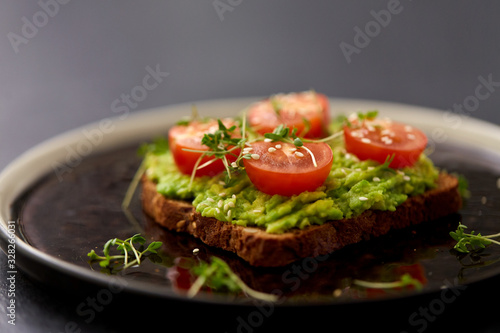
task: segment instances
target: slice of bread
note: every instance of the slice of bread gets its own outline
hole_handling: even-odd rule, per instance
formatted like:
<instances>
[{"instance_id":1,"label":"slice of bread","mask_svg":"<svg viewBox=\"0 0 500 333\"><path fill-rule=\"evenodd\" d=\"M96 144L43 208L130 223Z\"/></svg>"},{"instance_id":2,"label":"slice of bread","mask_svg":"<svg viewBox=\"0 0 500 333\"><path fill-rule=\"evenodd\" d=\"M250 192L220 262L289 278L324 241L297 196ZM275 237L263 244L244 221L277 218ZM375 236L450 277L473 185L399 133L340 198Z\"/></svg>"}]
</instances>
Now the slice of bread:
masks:
<instances>
[{"instance_id":1,"label":"slice of bread","mask_svg":"<svg viewBox=\"0 0 500 333\"><path fill-rule=\"evenodd\" d=\"M437 180L437 187L418 196L410 197L393 212L389 211L369 210L353 218L326 222L322 225L314 225L301 230L297 229L280 234L267 233L264 229L255 227L245 227L201 216L189 202L169 199L157 192L155 183L143 176L142 204L143 210L158 223L167 229L179 232L186 232L198 238L208 245L231 251L254 266L276 267L283 266L303 258L325 255L348 245L386 234L393 229L399 229L440 218L458 211L461 207L462 201L458 191L458 180L449 174L441 173Z\"/></svg>"}]
</instances>

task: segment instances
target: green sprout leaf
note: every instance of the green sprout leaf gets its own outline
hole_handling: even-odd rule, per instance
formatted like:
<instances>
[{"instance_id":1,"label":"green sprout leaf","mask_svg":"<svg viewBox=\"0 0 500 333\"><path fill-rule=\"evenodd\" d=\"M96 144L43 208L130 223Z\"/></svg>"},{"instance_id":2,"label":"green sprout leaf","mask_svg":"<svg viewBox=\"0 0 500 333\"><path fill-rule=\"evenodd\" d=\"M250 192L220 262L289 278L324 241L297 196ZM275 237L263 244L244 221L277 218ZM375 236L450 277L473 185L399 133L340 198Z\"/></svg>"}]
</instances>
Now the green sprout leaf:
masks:
<instances>
[{"instance_id":1,"label":"green sprout leaf","mask_svg":"<svg viewBox=\"0 0 500 333\"><path fill-rule=\"evenodd\" d=\"M223 260L217 257L211 257L210 263L202 262L192 268L193 275L199 276L197 278L188 291L188 296L193 297L198 294L202 287L206 286L214 290L224 290L235 293L236 292L243 292L249 296L261 300L271 302L277 301L278 297L273 294L269 294L257 291L249 287L233 272L228 264Z\"/></svg>"},{"instance_id":2,"label":"green sprout leaf","mask_svg":"<svg viewBox=\"0 0 500 333\"><path fill-rule=\"evenodd\" d=\"M159 137L159 138L154 139L152 143L145 143L140 146L138 150L138 155L143 157L150 153L155 155L159 155L163 154L168 151L169 145L168 146L168 141L167 139L163 137Z\"/></svg>"},{"instance_id":3,"label":"green sprout leaf","mask_svg":"<svg viewBox=\"0 0 500 333\"><path fill-rule=\"evenodd\" d=\"M420 281L412 277L409 273L406 273L401 276L399 280L390 282L376 282L360 280L357 279L353 281L353 284L362 287L366 288L379 289L392 289L407 288L411 287L421 291L423 287Z\"/></svg>"},{"instance_id":4,"label":"green sprout leaf","mask_svg":"<svg viewBox=\"0 0 500 333\"><path fill-rule=\"evenodd\" d=\"M240 169L240 163L241 159L245 158L242 151L245 146L245 144L248 140L246 136L246 121L244 116L238 126L234 125L228 128L223 123L220 119L217 119L218 123L218 129L213 133L208 133L204 134L201 143L209 148L209 150L199 150L183 149L187 151L202 153L201 154L195 165L191 176L190 185L192 184L197 170L201 169L211 164L217 160L221 159L225 168L226 179L231 180L232 173ZM213 157L213 159L201 165L200 164L202 160L205 156ZM228 155L236 157L236 161L229 164ZM239 131L236 130L240 128L241 135L234 137L232 136Z\"/></svg>"},{"instance_id":5,"label":"green sprout leaf","mask_svg":"<svg viewBox=\"0 0 500 333\"><path fill-rule=\"evenodd\" d=\"M162 246L162 242L155 241L151 243L145 248L146 239L141 234L136 234L131 237L124 240L116 238L108 240L103 247L103 255L101 256L97 254L93 249L87 254L90 263L97 262L99 263L100 267L109 268L112 273L120 271L135 265L139 265L144 257L148 256L151 254L156 254L158 249ZM112 255L110 251L114 248L116 252L121 254Z\"/></svg>"},{"instance_id":6,"label":"green sprout leaf","mask_svg":"<svg viewBox=\"0 0 500 333\"><path fill-rule=\"evenodd\" d=\"M460 223L459 224L456 230L449 233L452 238L458 242L454 245L454 249L459 252L465 253L469 253L475 251L483 249L487 246L493 243L494 244L500 245L499 241L493 239L500 237L500 233L489 235L481 235L481 233L476 233L474 230L469 233L465 233L466 226Z\"/></svg>"}]
</instances>

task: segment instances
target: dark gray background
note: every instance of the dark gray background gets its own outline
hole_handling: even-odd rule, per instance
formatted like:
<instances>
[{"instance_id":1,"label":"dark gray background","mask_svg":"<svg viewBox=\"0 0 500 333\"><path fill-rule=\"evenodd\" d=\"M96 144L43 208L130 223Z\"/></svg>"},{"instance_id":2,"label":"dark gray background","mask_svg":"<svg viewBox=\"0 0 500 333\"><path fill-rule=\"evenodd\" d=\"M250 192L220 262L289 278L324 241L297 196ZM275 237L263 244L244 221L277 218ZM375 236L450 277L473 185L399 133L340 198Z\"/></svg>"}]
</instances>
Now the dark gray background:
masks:
<instances>
[{"instance_id":1,"label":"dark gray background","mask_svg":"<svg viewBox=\"0 0 500 333\"><path fill-rule=\"evenodd\" d=\"M219 16L212 1L131 1L73 0L60 6L57 13L44 22L42 16L35 14L43 9L36 1L3 0L0 16L0 167L4 166L17 155L42 140L64 131L92 121L113 116L111 102L142 82L147 65L168 72L169 76L138 105L136 110L193 100L260 95L313 88L332 96L386 100L449 109L474 93L479 77L491 75L494 81L500 81L500 65L498 50L500 38L499 1L418 1L402 0L390 20L348 63L340 47L342 42L354 45L355 27L364 30L367 23L375 20L370 11L386 10L391 1L259 1L237 0L218 0L233 8ZM500 103L500 92L493 92L489 98L481 102L472 116L500 123L500 115L496 109ZM22 36L23 16L34 24L34 16L44 24L26 43L17 44L17 54L8 37L9 33Z\"/></svg>"},{"instance_id":2,"label":"dark gray background","mask_svg":"<svg viewBox=\"0 0 500 333\"><path fill-rule=\"evenodd\" d=\"M114 115L112 102L141 83L148 65L170 74L136 106L136 110L195 100L261 95L313 88L332 96L394 101L449 110L474 95L482 77L500 83L499 43L500 39L500 1L434 1L402 0L387 24L373 31L369 41L356 41L364 43L348 62L340 46L342 42L355 45L356 29L376 28L374 15L391 5L394 1L291 1L219 0L230 8L219 16L213 1L185 1L73 0L52 10L51 16L40 14L42 7L37 1L2 0L0 12L0 169L25 150L51 136L87 123ZM19 310L19 331L59 332L66 320L64 302L52 301L19 274L19 297L24 300L24 307ZM500 124L500 91L496 88L467 115ZM13 36L23 36L23 26L36 20L40 26L36 32L25 27L28 38L16 46L12 41ZM0 284L5 285L5 257L1 255ZM3 292L0 312L3 316ZM0 327L6 322L0 318Z\"/></svg>"}]
</instances>

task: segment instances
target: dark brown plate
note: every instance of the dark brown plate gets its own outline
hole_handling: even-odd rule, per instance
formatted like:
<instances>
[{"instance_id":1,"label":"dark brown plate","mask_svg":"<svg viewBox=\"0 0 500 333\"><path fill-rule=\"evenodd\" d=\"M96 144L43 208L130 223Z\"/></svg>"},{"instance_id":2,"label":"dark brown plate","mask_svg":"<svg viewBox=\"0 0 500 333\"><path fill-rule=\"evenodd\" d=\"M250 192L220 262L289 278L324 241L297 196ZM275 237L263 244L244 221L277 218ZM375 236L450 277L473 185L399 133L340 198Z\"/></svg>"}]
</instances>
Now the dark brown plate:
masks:
<instances>
[{"instance_id":1,"label":"dark brown plate","mask_svg":"<svg viewBox=\"0 0 500 333\"><path fill-rule=\"evenodd\" d=\"M140 162L135 146L87 158L61 181L53 174L47 175L15 204L21 233L28 244L47 254L88 270L101 271L99 265L89 265L87 254L92 248L100 252L106 240L116 237L124 239L140 231L149 241L159 240L164 243L161 252L162 262L155 264L148 260L139 267L128 269L117 274L128 279L145 282L157 290L172 290L164 296L176 293L184 297L189 261L208 260L211 255L223 258L248 285L257 290L280 294L286 302L300 303L347 302L365 300L369 298L380 299L404 296L418 291L353 288L352 279L371 281L397 281L406 271L423 282L425 291L438 290L443 287L472 282L496 275L500 272L500 264L494 264L500 257L500 252L493 245L476 257L466 256L462 258L451 250L454 243L449 234L461 221L472 229L487 233L497 231L500 208L497 204L500 198L496 182L500 175L498 171L471 162L480 158L470 151L466 159L451 146L441 147L434 154L437 165L451 172L460 172L470 181L471 197L459 213L415 227L393 232L388 235L351 246L320 259L309 258L281 268L254 268L231 253L209 247L189 235L167 231L159 226L143 213L140 206L138 189L131 208L138 221L137 225L128 220L121 208L123 197ZM212 301L223 301L222 297L214 297ZM226 298L235 302L234 294ZM195 247L201 251L193 255Z\"/></svg>"}]
</instances>

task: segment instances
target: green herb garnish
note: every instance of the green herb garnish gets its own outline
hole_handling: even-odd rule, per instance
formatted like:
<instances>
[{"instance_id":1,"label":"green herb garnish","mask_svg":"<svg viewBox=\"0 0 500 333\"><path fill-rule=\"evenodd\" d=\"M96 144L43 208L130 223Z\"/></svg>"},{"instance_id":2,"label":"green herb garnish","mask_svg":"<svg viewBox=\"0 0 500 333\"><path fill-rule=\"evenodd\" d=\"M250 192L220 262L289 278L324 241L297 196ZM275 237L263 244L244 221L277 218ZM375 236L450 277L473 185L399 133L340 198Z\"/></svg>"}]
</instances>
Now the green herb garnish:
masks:
<instances>
[{"instance_id":1,"label":"green herb garnish","mask_svg":"<svg viewBox=\"0 0 500 333\"><path fill-rule=\"evenodd\" d=\"M471 195L471 194L468 188L469 188L469 184L468 181L464 175L456 173L451 174L454 175L458 180L458 189L460 196L464 199L469 199Z\"/></svg>"},{"instance_id":2,"label":"green herb garnish","mask_svg":"<svg viewBox=\"0 0 500 333\"><path fill-rule=\"evenodd\" d=\"M359 121L363 122L366 120L371 120L375 119L378 115L378 110L374 110L370 111L365 112L367 113L358 112L357 115Z\"/></svg>"},{"instance_id":3,"label":"green herb garnish","mask_svg":"<svg viewBox=\"0 0 500 333\"><path fill-rule=\"evenodd\" d=\"M162 246L162 242L157 241L151 242L146 248L145 245L146 239L138 233L133 236L124 240L116 238L108 240L103 247L103 255L101 256L97 254L93 249L86 255L90 258L90 262L99 262L99 265L104 268L109 267L112 272L115 272L123 270L135 265L140 265L142 258L150 253L157 254L156 250ZM112 255L111 252L113 245L120 254Z\"/></svg>"},{"instance_id":4,"label":"green herb garnish","mask_svg":"<svg viewBox=\"0 0 500 333\"><path fill-rule=\"evenodd\" d=\"M469 234L464 231L468 227L460 223L455 231L450 232L450 236L458 242L454 245L454 249L460 252L465 253L469 253L476 250L483 249L487 246L493 243L494 244L500 245L500 242L493 239L500 237L500 233L489 235L481 235L481 233L475 233L475 231L471 231Z\"/></svg>"},{"instance_id":5,"label":"green herb garnish","mask_svg":"<svg viewBox=\"0 0 500 333\"><path fill-rule=\"evenodd\" d=\"M346 116L344 119L344 121L347 126L351 128L351 127L355 126L356 127L363 127L365 121L367 120L371 120L375 119L378 115L378 111L376 110L372 110L374 111L368 111L365 113L359 112L356 114L357 118L357 120L361 123L357 124L352 124Z\"/></svg>"},{"instance_id":6,"label":"green herb garnish","mask_svg":"<svg viewBox=\"0 0 500 333\"><path fill-rule=\"evenodd\" d=\"M265 132L264 137L273 141L278 141L290 143L294 144L296 147L300 147L304 145L303 144L302 140L297 136L297 129L295 128L291 132L289 128L282 124L279 125L279 126L274 129L272 133L266 133Z\"/></svg>"},{"instance_id":7,"label":"green herb garnish","mask_svg":"<svg viewBox=\"0 0 500 333\"><path fill-rule=\"evenodd\" d=\"M199 150L183 149L186 151L196 152L201 153L201 155L195 164L191 178L190 185L193 181L197 170L207 166L213 163L219 159L221 159L226 170L226 182L230 181L232 172L239 169L241 159L246 158L250 158L250 154L243 154L242 151L247 141L245 130L246 124L245 118L244 116L240 127L241 131L241 137L235 138L231 134L237 130L237 126L234 125L229 128L226 127L220 119L218 119L218 124L219 128L213 133L204 134L201 143L209 148L209 150ZM214 158L201 165L200 164L202 159L207 156ZM229 155L236 157L236 162L229 163L227 156ZM239 156L234 152L240 151Z\"/></svg>"},{"instance_id":8,"label":"green herb garnish","mask_svg":"<svg viewBox=\"0 0 500 333\"><path fill-rule=\"evenodd\" d=\"M277 295L260 292L250 288L234 273L226 262L217 257L212 257L210 263L204 262L200 262L200 264L192 268L192 272L198 277L188 291L188 296L193 297L198 294L202 287L205 286L215 290L226 290L234 293L237 292L243 292L249 296L261 300L271 302L277 301L278 297Z\"/></svg>"},{"instance_id":9,"label":"green herb garnish","mask_svg":"<svg viewBox=\"0 0 500 333\"><path fill-rule=\"evenodd\" d=\"M166 153L168 150L169 145L167 139L163 137L159 137L155 139L154 139L152 143L145 143L140 146L137 152L139 156L145 157L148 153L151 153L155 155L160 155Z\"/></svg>"},{"instance_id":10,"label":"green herb garnish","mask_svg":"<svg viewBox=\"0 0 500 333\"><path fill-rule=\"evenodd\" d=\"M366 288L381 289L393 289L400 288L413 287L418 290L422 290L423 287L420 281L412 277L409 273L404 273L399 280L390 282L375 282L360 280L355 279L352 283L358 286Z\"/></svg>"}]
</instances>

